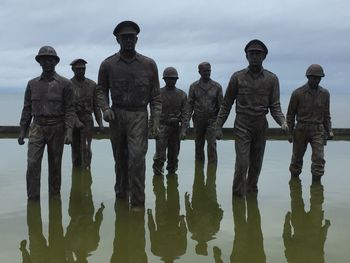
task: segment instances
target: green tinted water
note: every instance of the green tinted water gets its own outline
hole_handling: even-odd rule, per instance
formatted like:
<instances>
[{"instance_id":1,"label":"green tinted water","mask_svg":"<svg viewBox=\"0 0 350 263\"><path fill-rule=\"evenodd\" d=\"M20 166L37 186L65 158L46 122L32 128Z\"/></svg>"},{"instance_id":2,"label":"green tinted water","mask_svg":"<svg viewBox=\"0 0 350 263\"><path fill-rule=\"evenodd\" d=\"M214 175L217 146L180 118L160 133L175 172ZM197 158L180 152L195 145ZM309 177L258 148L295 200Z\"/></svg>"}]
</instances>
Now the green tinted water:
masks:
<instances>
[{"instance_id":1,"label":"green tinted water","mask_svg":"<svg viewBox=\"0 0 350 263\"><path fill-rule=\"evenodd\" d=\"M41 203L27 203L25 189L26 147L17 146L16 140L2 139L0 143L1 158L0 163L0 262L163 262L348 262L350 255L350 197L349 192L350 178L346 165L350 160L349 150L350 142L338 141L329 143L326 149L326 172L321 185L311 185L310 162L310 150L306 152L301 182L295 181L289 182L288 168L292 146L285 141L268 141L259 186L258 197L250 196L246 199L232 200L231 191L234 156L233 141L219 141L218 146L218 168L196 165L194 161L194 141L184 141L181 149L178 176L153 179L151 170L154 142L150 140L147 158L146 185L146 212L131 212L124 201L115 201L113 188L114 184L113 159L109 140L93 140L93 160L91 173L71 171L70 148L66 146L63 161L63 170L61 198L47 198L47 166L45 154L43 161Z\"/></svg>"}]
</instances>

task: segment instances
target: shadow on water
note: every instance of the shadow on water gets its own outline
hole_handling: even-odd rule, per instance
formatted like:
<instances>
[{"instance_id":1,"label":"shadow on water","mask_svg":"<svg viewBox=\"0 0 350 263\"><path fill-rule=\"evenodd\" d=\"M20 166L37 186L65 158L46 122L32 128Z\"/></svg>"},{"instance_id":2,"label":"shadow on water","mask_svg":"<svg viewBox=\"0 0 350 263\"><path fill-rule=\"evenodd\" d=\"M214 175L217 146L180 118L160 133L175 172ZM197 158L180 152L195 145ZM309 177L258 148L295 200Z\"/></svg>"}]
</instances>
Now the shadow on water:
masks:
<instances>
[{"instance_id":1,"label":"shadow on water","mask_svg":"<svg viewBox=\"0 0 350 263\"><path fill-rule=\"evenodd\" d=\"M163 262L170 263L174 262L174 260L185 254L187 247L187 229L184 215L180 215L180 206L178 186L178 178L176 174L168 174L166 182L168 187L165 187L164 180L162 176L153 176L153 189L155 196L155 221L151 209L147 209L148 219L148 225L150 236L151 250L154 255L160 257Z\"/></svg>"},{"instance_id":2,"label":"shadow on water","mask_svg":"<svg viewBox=\"0 0 350 263\"><path fill-rule=\"evenodd\" d=\"M294 178L289 181L291 201L291 211L287 212L285 218L283 234L283 240L285 248L285 256L288 262L309 263L315 262L320 263L325 262L324 255L324 245L326 240L328 229L330 225L330 221L326 219L323 225L324 216L324 212L322 209L324 198L323 191L324 193L323 185L319 182L314 182L310 187L310 208L309 212L305 212L305 207L302 195L302 186L299 178Z\"/></svg>"},{"instance_id":3,"label":"shadow on water","mask_svg":"<svg viewBox=\"0 0 350 263\"><path fill-rule=\"evenodd\" d=\"M98 248L100 237L99 232L103 216L103 203L96 213L94 219L94 208L91 190L92 179L90 171L82 170L72 170L72 186L70 196L68 213L71 219L66 231L65 236L62 224L62 211L61 196L49 197L49 204L48 240L43 236L43 231L40 202L28 201L27 208L27 219L29 242L29 251L27 248L27 240L21 241L20 248L22 255L23 263L57 262L78 263L88 262L89 255Z\"/></svg>"},{"instance_id":4,"label":"shadow on water","mask_svg":"<svg viewBox=\"0 0 350 263\"><path fill-rule=\"evenodd\" d=\"M186 218L188 229L192 234L191 238L197 242L195 250L197 255L208 255L207 242L216 238L215 235L220 229L220 223L223 217L223 211L217 201L216 184L216 164L208 164L207 169L207 174L206 179L204 173L204 163L196 161L195 166L195 173L192 194L192 199L190 203L190 196L187 192L185 196Z\"/></svg>"}]
</instances>

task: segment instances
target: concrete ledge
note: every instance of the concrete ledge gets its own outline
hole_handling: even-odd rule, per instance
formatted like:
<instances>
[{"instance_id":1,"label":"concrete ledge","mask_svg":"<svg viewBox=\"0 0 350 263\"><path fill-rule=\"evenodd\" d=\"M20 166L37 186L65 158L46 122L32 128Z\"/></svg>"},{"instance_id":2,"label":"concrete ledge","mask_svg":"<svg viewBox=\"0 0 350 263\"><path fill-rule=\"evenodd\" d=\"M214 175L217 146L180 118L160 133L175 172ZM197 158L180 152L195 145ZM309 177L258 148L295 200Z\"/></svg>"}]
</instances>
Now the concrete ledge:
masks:
<instances>
[{"instance_id":1,"label":"concrete ledge","mask_svg":"<svg viewBox=\"0 0 350 263\"><path fill-rule=\"evenodd\" d=\"M17 138L19 133L19 126L0 126L0 138L4 139L5 138ZM269 128L267 132L267 139L272 140L285 140L289 138L282 132L280 128ZM333 131L335 135L334 140L350 140L350 128L334 128ZM109 138L109 127L105 127L104 131L102 132L99 131L98 127L94 127L94 139L104 139ZM224 140L234 140L233 132L233 128L223 128ZM193 139L193 128L189 128L187 139Z\"/></svg>"}]
</instances>

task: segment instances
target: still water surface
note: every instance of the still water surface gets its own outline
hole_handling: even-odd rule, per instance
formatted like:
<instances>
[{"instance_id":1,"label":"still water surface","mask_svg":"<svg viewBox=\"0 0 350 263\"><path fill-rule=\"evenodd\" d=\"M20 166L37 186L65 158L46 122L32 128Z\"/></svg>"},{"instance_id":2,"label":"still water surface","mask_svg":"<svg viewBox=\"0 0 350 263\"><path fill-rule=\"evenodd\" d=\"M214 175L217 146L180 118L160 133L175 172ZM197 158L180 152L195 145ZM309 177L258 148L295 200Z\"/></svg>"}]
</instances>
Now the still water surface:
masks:
<instances>
[{"instance_id":1,"label":"still water surface","mask_svg":"<svg viewBox=\"0 0 350 263\"><path fill-rule=\"evenodd\" d=\"M43 159L41 199L40 203L27 203L25 190L26 146L18 146L15 139L0 139L0 208L0 262L151 262L338 262L350 262L350 196L349 192L350 178L349 169L345 166L350 162L349 141L331 141L326 148L326 172L321 184L312 184L310 170L310 150L307 151L301 181L289 181L288 168L292 146L286 141L268 141L259 186L259 196L249 196L245 199L232 199L231 191L234 157L233 141L219 141L218 146L218 167L196 164L194 160L194 141L183 141L181 150L178 176L153 178L151 169L155 143L150 140L147 158L146 185L146 209L144 213L130 211L127 204L114 198L114 177L112 151L108 140L93 140L93 160L91 173L71 170L70 148L65 145L61 198L49 198L47 194L47 156Z\"/></svg>"}]
</instances>

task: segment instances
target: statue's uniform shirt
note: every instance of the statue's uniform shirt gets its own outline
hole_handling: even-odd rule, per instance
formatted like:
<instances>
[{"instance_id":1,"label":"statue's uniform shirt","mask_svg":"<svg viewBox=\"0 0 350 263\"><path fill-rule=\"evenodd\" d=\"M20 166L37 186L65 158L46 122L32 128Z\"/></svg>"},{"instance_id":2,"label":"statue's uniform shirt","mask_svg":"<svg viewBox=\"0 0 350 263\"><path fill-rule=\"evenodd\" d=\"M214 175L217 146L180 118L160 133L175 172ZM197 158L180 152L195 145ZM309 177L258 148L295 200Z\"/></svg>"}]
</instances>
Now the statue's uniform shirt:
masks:
<instances>
[{"instance_id":1,"label":"statue's uniform shirt","mask_svg":"<svg viewBox=\"0 0 350 263\"><path fill-rule=\"evenodd\" d=\"M110 122L111 138L112 147L115 161L116 180L115 189L116 195L120 197L125 197L127 191L130 190L130 201L132 205L143 205L145 200L145 157L148 147L148 114L147 107L149 103L151 114L151 118L158 119L161 113L161 103L158 72L156 64L153 60L138 53L130 60L125 59L118 53L103 61L100 67L98 78L98 84L97 93L99 105L103 111L109 108L109 93L111 94L112 108L115 114L115 120Z\"/></svg>"}]
</instances>

